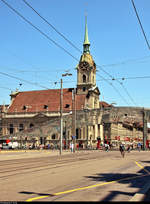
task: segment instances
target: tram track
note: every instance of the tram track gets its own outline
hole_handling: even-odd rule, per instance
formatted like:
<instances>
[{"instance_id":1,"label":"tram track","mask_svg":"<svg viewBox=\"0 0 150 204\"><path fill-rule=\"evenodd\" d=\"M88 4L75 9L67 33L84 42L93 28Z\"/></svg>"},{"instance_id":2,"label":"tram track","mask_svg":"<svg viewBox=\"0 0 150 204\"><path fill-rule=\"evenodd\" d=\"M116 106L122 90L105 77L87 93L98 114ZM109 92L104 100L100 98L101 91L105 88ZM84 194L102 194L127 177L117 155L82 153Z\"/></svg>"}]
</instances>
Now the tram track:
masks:
<instances>
[{"instance_id":1,"label":"tram track","mask_svg":"<svg viewBox=\"0 0 150 204\"><path fill-rule=\"evenodd\" d=\"M95 156L90 158L88 157L84 157L86 156L85 154L83 159L83 155L79 155L75 157L72 157L68 156L66 160L66 158L61 158L61 159L55 156L49 160L49 157L43 158L42 159L45 161L41 161L41 158L32 159L30 161L27 159L23 160L16 162L15 162L11 160L8 162L7 160L6 164L3 160L3 162L0 162L0 175L4 174L6 175L0 176L0 179L6 178L17 175L27 173L32 173L43 170L48 170L56 168L61 168L59 167L66 166L72 164L76 162L81 162L81 163L86 160L93 159L97 159L97 157ZM10 165L11 167L11 168L9 167ZM23 164L25 165L22 165ZM14 165L16 166L13 166Z\"/></svg>"}]
</instances>

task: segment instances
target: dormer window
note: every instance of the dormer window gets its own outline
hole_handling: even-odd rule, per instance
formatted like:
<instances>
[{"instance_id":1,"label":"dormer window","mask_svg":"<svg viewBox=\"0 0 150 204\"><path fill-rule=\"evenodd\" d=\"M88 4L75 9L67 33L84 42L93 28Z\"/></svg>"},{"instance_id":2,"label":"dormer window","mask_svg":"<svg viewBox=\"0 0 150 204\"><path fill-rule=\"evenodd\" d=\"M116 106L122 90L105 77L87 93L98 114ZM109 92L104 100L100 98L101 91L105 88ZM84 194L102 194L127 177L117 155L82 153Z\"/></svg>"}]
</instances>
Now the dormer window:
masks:
<instances>
[{"instance_id":1,"label":"dormer window","mask_svg":"<svg viewBox=\"0 0 150 204\"><path fill-rule=\"evenodd\" d=\"M27 108L24 104L23 109L24 110L28 109Z\"/></svg>"},{"instance_id":2,"label":"dormer window","mask_svg":"<svg viewBox=\"0 0 150 204\"><path fill-rule=\"evenodd\" d=\"M48 105L44 105L43 109L44 107L44 109L48 109Z\"/></svg>"},{"instance_id":3,"label":"dormer window","mask_svg":"<svg viewBox=\"0 0 150 204\"><path fill-rule=\"evenodd\" d=\"M66 104L65 107L65 108L69 108L70 106L70 104Z\"/></svg>"}]
</instances>

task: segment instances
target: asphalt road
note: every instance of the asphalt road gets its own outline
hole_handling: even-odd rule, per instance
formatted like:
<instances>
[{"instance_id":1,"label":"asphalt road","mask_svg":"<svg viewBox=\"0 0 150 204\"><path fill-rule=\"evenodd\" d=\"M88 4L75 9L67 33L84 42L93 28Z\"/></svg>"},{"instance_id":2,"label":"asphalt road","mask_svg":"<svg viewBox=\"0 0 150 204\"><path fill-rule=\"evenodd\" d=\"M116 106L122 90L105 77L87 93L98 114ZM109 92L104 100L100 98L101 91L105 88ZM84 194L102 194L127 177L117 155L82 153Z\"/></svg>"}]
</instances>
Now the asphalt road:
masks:
<instances>
[{"instance_id":1,"label":"asphalt road","mask_svg":"<svg viewBox=\"0 0 150 204\"><path fill-rule=\"evenodd\" d=\"M83 151L74 153L64 152L60 157L59 152L52 151L20 152L0 153L0 201L128 201L137 193L142 189L146 182L150 182L150 161L149 159L150 151L134 151L125 154L125 158L121 157L120 152L117 151L107 152L96 150L94 151Z\"/></svg>"}]
</instances>

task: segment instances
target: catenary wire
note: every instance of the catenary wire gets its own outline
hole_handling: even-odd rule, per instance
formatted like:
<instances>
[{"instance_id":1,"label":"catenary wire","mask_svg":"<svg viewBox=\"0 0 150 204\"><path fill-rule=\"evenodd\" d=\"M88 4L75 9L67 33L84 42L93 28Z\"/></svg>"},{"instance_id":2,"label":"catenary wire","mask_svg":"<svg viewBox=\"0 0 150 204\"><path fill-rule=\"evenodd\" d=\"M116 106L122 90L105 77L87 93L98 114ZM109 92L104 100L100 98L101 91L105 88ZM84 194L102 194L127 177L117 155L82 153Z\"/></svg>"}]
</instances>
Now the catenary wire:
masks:
<instances>
[{"instance_id":1,"label":"catenary wire","mask_svg":"<svg viewBox=\"0 0 150 204\"><path fill-rule=\"evenodd\" d=\"M9 74L2 72L0 72L0 74L8 77L16 79L20 81L22 81L26 83L38 86L42 88L49 89L49 88L39 84L40 83L34 83L30 81L26 80L23 79L15 76L13 76Z\"/></svg>"},{"instance_id":2,"label":"catenary wire","mask_svg":"<svg viewBox=\"0 0 150 204\"><path fill-rule=\"evenodd\" d=\"M128 77L114 78L112 79L110 78L97 79L96 81L111 81L114 80L113 81L118 79L119 80L130 80L145 79L149 79L150 77L150 76L138 76L136 77ZM63 83L73 83L71 82L75 83L77 81L73 80L65 81L63 79ZM54 84L59 84L62 82L58 81L49 81L49 83ZM2 88L6 89L11 90L10 88L6 87L0 87L1 88ZM10 77L14 78L15 77L11 75L8 77ZM21 78L17 78L19 80L23 80ZM101 77L102 78L102 76L98 74L100 78ZM29 83L29 81L26 81L26 83ZM32 85L36 85L38 84L34 84ZM7 73L2 73L5 74Z\"/></svg>"},{"instance_id":3,"label":"catenary wire","mask_svg":"<svg viewBox=\"0 0 150 204\"><path fill-rule=\"evenodd\" d=\"M136 8L133 0L131 0L133 7L135 12L140 26L145 39L147 45L150 50L150 46L148 41L144 30L140 19Z\"/></svg>"},{"instance_id":4,"label":"catenary wire","mask_svg":"<svg viewBox=\"0 0 150 204\"><path fill-rule=\"evenodd\" d=\"M116 66L125 65L129 63L137 63L141 60L143 60L147 58L149 58L150 60L150 56L143 56L145 57L141 57L136 59L129 59L121 62L110 64L105 64L100 66L103 67L112 67ZM143 64L143 61L142 62Z\"/></svg>"},{"instance_id":5,"label":"catenary wire","mask_svg":"<svg viewBox=\"0 0 150 204\"><path fill-rule=\"evenodd\" d=\"M133 105L137 105L134 101L134 100L129 93L125 87L122 83L123 82L121 82L117 79L115 80L121 85L128 96L132 102L133 103L135 104ZM113 79L114 77L104 70L101 66L97 65L100 69Z\"/></svg>"},{"instance_id":6,"label":"catenary wire","mask_svg":"<svg viewBox=\"0 0 150 204\"><path fill-rule=\"evenodd\" d=\"M120 93L113 84L109 82L103 77L98 74L96 75L101 76L99 77L103 78L103 80L104 80L110 85L111 85L114 89L119 95L123 100L125 102L129 105L129 104L126 100Z\"/></svg>"},{"instance_id":7,"label":"catenary wire","mask_svg":"<svg viewBox=\"0 0 150 204\"><path fill-rule=\"evenodd\" d=\"M76 60L78 61L79 60L75 57L69 52L64 48L52 39L46 34L32 23L28 20L15 9L9 4L3 0L1 0L5 5L13 11L25 21L29 24L35 29L39 32L50 41L65 52L66 53Z\"/></svg>"},{"instance_id":8,"label":"catenary wire","mask_svg":"<svg viewBox=\"0 0 150 204\"><path fill-rule=\"evenodd\" d=\"M55 27L47 20L39 14L40 13L36 11L26 0L22 0L25 4L33 10L41 19L45 22L54 30L55 30L55 32L59 34L64 40L65 38L65 42L66 41L79 52L82 53L80 49L79 49L69 40L59 31L57 31L59 30L55 28L57 27Z\"/></svg>"}]
</instances>

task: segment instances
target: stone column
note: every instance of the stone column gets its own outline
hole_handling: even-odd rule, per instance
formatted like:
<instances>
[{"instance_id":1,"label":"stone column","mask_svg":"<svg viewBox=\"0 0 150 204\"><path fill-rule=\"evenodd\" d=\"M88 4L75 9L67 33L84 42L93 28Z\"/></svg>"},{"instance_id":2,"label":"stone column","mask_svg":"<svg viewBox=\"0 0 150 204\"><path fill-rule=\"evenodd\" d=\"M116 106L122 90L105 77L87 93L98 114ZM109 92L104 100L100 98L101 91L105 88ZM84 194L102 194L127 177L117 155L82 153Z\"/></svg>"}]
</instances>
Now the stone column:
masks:
<instances>
[{"instance_id":1,"label":"stone column","mask_svg":"<svg viewBox=\"0 0 150 204\"><path fill-rule=\"evenodd\" d=\"M95 132L94 136L93 140L94 139L95 141L98 136L98 124L95 124L95 128L94 126L95 129L94 134Z\"/></svg>"},{"instance_id":2,"label":"stone column","mask_svg":"<svg viewBox=\"0 0 150 204\"><path fill-rule=\"evenodd\" d=\"M102 124L100 124L100 137L102 142L104 142L103 133L104 132L103 128L104 128Z\"/></svg>"}]
</instances>

